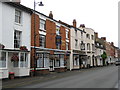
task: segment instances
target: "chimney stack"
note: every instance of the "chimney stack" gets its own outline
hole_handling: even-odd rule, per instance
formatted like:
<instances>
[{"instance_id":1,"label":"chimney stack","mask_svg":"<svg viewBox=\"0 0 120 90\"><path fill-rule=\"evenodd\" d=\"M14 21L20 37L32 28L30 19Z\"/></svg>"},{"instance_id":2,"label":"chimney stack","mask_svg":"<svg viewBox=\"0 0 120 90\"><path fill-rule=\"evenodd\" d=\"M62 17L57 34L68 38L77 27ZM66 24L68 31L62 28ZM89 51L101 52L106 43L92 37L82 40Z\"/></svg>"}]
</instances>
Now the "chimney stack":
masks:
<instances>
[{"instance_id":1,"label":"chimney stack","mask_svg":"<svg viewBox=\"0 0 120 90\"><path fill-rule=\"evenodd\" d=\"M73 22L73 27L77 28L76 27L76 19L74 19Z\"/></svg>"},{"instance_id":2,"label":"chimney stack","mask_svg":"<svg viewBox=\"0 0 120 90\"><path fill-rule=\"evenodd\" d=\"M95 32L95 37L98 38L98 32Z\"/></svg>"},{"instance_id":3,"label":"chimney stack","mask_svg":"<svg viewBox=\"0 0 120 90\"><path fill-rule=\"evenodd\" d=\"M115 43L111 42L111 46L114 46L114 44Z\"/></svg>"},{"instance_id":4,"label":"chimney stack","mask_svg":"<svg viewBox=\"0 0 120 90\"><path fill-rule=\"evenodd\" d=\"M53 15L51 10L49 16L52 20L53 19Z\"/></svg>"},{"instance_id":5,"label":"chimney stack","mask_svg":"<svg viewBox=\"0 0 120 90\"><path fill-rule=\"evenodd\" d=\"M85 28L85 24L80 24L80 27Z\"/></svg>"},{"instance_id":6,"label":"chimney stack","mask_svg":"<svg viewBox=\"0 0 120 90\"><path fill-rule=\"evenodd\" d=\"M10 2L15 2L13 3L20 4L21 2L21 0L10 0Z\"/></svg>"},{"instance_id":7,"label":"chimney stack","mask_svg":"<svg viewBox=\"0 0 120 90\"><path fill-rule=\"evenodd\" d=\"M101 37L102 40L106 41L106 37Z\"/></svg>"}]
</instances>

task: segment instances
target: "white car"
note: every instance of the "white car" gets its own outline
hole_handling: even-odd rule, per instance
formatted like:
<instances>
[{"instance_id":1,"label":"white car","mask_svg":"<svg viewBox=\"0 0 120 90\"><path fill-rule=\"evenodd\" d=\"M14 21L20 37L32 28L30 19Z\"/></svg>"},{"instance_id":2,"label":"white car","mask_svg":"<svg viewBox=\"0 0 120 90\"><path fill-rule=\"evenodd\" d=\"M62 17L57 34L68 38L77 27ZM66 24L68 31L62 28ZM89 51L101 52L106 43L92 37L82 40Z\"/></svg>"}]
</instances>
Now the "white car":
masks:
<instances>
[{"instance_id":1,"label":"white car","mask_svg":"<svg viewBox=\"0 0 120 90\"><path fill-rule=\"evenodd\" d=\"M120 65L120 60L117 60L115 63L116 66Z\"/></svg>"}]
</instances>

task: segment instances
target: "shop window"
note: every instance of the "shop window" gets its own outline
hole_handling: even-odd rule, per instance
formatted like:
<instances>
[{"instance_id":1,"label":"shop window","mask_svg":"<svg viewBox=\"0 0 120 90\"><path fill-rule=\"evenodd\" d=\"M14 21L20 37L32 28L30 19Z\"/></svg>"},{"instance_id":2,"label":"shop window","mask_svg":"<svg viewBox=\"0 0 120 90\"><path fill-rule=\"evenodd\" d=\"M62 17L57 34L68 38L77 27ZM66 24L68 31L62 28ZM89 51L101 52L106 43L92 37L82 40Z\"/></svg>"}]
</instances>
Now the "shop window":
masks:
<instances>
[{"instance_id":1,"label":"shop window","mask_svg":"<svg viewBox=\"0 0 120 90\"><path fill-rule=\"evenodd\" d=\"M28 54L26 53L21 53L20 56L20 67L27 67L28 65Z\"/></svg>"},{"instance_id":2,"label":"shop window","mask_svg":"<svg viewBox=\"0 0 120 90\"><path fill-rule=\"evenodd\" d=\"M6 52L0 52L0 68L5 68L6 66Z\"/></svg>"},{"instance_id":3,"label":"shop window","mask_svg":"<svg viewBox=\"0 0 120 90\"><path fill-rule=\"evenodd\" d=\"M64 55L60 55L60 66L64 66L64 62L65 64L64 59Z\"/></svg>"}]
</instances>

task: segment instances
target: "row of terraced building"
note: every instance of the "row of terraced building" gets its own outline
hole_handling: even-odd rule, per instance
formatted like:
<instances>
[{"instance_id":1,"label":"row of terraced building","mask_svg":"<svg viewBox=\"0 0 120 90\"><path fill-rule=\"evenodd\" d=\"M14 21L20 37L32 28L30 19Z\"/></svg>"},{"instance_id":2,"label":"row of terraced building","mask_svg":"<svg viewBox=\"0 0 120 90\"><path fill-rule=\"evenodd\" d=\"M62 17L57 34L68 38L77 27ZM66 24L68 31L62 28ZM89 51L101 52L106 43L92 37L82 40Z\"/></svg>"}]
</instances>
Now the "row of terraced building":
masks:
<instances>
[{"instance_id":1,"label":"row of terraced building","mask_svg":"<svg viewBox=\"0 0 120 90\"><path fill-rule=\"evenodd\" d=\"M49 15L48 16L41 13L37 11L35 11L27 7L20 4L21 3L5 2L1 2L0 0L0 78L9 78L9 75L14 73L15 77L28 76L29 76L33 73L36 75L47 74L52 71L59 72L64 72L68 70L80 69L85 68L89 68L98 66L102 66L114 63L120 56L120 51L118 47L115 47L113 42L110 42L112 43L106 41L106 37L102 37L100 38L98 37L98 33L93 30L94 29L88 28L84 25L86 24L81 24L78 28L77 26L77 22L74 18L72 26L60 20L59 21L54 19L51 10ZM103 53L107 53L107 57L104 61L101 56Z\"/></svg>"}]
</instances>

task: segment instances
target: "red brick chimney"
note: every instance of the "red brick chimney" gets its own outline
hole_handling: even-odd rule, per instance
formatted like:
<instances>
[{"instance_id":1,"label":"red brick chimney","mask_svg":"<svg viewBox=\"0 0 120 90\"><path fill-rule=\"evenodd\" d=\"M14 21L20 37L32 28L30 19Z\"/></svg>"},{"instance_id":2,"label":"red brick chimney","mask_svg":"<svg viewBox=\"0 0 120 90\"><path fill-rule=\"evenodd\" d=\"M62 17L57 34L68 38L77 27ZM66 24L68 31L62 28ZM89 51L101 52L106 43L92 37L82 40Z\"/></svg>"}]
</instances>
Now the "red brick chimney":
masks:
<instances>
[{"instance_id":1,"label":"red brick chimney","mask_svg":"<svg viewBox=\"0 0 120 90\"><path fill-rule=\"evenodd\" d=\"M51 10L49 16L52 20L53 19L53 15Z\"/></svg>"},{"instance_id":2,"label":"red brick chimney","mask_svg":"<svg viewBox=\"0 0 120 90\"><path fill-rule=\"evenodd\" d=\"M77 28L76 27L76 20L74 18L73 23L73 27Z\"/></svg>"}]
</instances>

